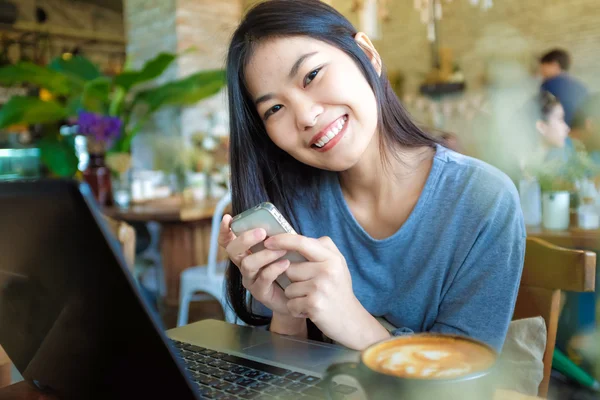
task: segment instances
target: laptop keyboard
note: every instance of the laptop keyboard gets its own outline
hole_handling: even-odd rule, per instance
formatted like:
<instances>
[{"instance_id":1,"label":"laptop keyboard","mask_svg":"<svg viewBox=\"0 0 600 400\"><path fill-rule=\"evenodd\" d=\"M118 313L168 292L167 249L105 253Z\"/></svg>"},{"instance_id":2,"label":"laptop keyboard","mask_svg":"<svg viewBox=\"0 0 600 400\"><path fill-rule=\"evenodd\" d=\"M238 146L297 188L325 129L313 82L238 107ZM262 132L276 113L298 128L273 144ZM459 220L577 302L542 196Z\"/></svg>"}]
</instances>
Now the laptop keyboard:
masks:
<instances>
[{"instance_id":1,"label":"laptop keyboard","mask_svg":"<svg viewBox=\"0 0 600 400\"><path fill-rule=\"evenodd\" d=\"M269 400L282 399L289 400L294 399L322 399L327 398L323 384L320 378L281 368L193 345L172 340L173 345L179 350L179 355L186 365L192 379L198 386L199 393L203 399L217 399L222 400L245 399ZM334 384L335 399L345 399L347 395L357 391L352 386Z\"/></svg>"}]
</instances>

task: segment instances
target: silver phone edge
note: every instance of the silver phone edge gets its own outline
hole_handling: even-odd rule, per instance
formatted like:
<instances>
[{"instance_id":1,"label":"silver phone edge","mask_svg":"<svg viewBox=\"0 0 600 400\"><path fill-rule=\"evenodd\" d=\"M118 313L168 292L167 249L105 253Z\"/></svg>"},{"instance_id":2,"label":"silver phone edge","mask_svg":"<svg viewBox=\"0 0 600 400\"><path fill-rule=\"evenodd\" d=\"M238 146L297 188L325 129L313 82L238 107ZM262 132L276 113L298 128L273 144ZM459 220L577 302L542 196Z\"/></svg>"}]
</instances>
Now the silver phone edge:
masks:
<instances>
[{"instance_id":1,"label":"silver phone edge","mask_svg":"<svg viewBox=\"0 0 600 400\"><path fill-rule=\"evenodd\" d=\"M288 233L296 234L295 230L292 229L290 222L286 221L289 226L289 228L281 223L279 220L280 218L286 220L284 216L281 213L276 207L276 206L269 202L264 202L253 207L248 209L237 215L232 218L230 225L231 226L237 221L247 216L252 214L254 212L262 209L270 213L284 230ZM239 233L233 232L237 235Z\"/></svg>"},{"instance_id":2,"label":"silver phone edge","mask_svg":"<svg viewBox=\"0 0 600 400\"><path fill-rule=\"evenodd\" d=\"M286 221L291 230L286 226L280 222L280 218L284 220L286 219L276 207L275 205L269 202L263 202L255 206L246 210L232 218L230 226L233 226L234 222L242 219L261 209L269 212L275 220L285 232L296 234L296 233L288 222ZM282 284L279 277L274 281L283 291L291 283L286 275L285 279L287 279L287 284ZM239 234L234 231L234 234L238 235Z\"/></svg>"}]
</instances>

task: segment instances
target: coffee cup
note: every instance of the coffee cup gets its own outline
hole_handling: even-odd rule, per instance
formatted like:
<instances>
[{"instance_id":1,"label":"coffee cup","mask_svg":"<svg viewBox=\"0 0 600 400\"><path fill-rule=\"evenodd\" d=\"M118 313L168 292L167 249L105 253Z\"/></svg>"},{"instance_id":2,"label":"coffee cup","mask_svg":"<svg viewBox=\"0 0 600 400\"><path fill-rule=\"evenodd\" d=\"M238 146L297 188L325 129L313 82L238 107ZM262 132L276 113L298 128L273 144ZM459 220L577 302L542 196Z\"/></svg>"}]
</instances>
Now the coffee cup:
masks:
<instances>
[{"instance_id":1,"label":"coffee cup","mask_svg":"<svg viewBox=\"0 0 600 400\"><path fill-rule=\"evenodd\" d=\"M327 370L323 381L330 398L335 398L333 379L343 375L350 376L356 380L369 400L391 399L400 398L404 400L443 399L475 399L479 400L492 399L494 394L493 372L498 354L494 349L484 343L471 338L455 335L431 334L427 333L392 338L372 345L362 352L358 363L347 363L333 364Z\"/></svg>"}]
</instances>

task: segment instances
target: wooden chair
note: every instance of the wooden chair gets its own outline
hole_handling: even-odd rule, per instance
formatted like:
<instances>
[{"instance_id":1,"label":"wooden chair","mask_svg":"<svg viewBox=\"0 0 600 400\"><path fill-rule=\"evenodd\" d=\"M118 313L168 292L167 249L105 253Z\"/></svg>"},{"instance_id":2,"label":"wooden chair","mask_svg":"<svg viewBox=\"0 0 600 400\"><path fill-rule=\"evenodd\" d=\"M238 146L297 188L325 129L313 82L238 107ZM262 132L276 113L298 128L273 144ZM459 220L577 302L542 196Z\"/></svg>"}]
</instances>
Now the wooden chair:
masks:
<instances>
[{"instance_id":1,"label":"wooden chair","mask_svg":"<svg viewBox=\"0 0 600 400\"><path fill-rule=\"evenodd\" d=\"M132 226L122 221L114 219L104 215L105 220L113 233L121 245L125 260L132 273L135 265L135 231Z\"/></svg>"},{"instance_id":2,"label":"wooden chair","mask_svg":"<svg viewBox=\"0 0 600 400\"><path fill-rule=\"evenodd\" d=\"M124 222L115 220L109 217L104 217L110 229L116 237L121 245L124 257L132 273L134 269L135 255L135 231L131 226ZM8 386L11 382L11 362L3 348L0 345L0 387Z\"/></svg>"},{"instance_id":3,"label":"wooden chair","mask_svg":"<svg viewBox=\"0 0 600 400\"><path fill-rule=\"evenodd\" d=\"M560 310L561 291L580 292L593 292L595 287L596 254L594 252L568 249L556 246L538 238L527 238L526 250L523 273L514 312L513 319L519 319L540 316L544 318L547 330L547 338L546 347L543 359L544 369L544 377L539 387L538 396L543 397L547 395L552 364L552 359L555 346L557 328Z\"/></svg>"},{"instance_id":4,"label":"wooden chair","mask_svg":"<svg viewBox=\"0 0 600 400\"><path fill-rule=\"evenodd\" d=\"M0 345L0 387L8 386L11 382L11 368L12 364L6 353Z\"/></svg>"}]
</instances>

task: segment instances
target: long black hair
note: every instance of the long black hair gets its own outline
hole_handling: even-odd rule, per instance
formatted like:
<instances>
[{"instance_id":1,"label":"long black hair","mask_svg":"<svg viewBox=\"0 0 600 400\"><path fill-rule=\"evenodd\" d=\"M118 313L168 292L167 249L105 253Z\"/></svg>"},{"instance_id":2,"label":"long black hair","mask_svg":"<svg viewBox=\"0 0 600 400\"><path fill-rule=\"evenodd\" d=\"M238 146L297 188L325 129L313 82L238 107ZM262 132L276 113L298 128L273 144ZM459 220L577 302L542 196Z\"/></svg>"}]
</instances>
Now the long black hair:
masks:
<instances>
[{"instance_id":1,"label":"long black hair","mask_svg":"<svg viewBox=\"0 0 600 400\"><path fill-rule=\"evenodd\" d=\"M372 89L377 100L378 118L378 127L381 132L379 145L384 156L389 153L389 147L401 148L432 147L437 143L434 138L417 127L411 120L393 91L384 71L379 75L365 52L354 39L357 31L348 20L333 8L318 0L270 0L258 4L247 13L233 35L227 57L227 73L230 122L230 152L232 203L233 213L237 214L264 201L270 201L281 211L300 234L292 206L294 198L300 195L318 201L318 186L323 171L299 162L278 147L270 140L245 84L245 69L257 45L273 38L300 36L310 37L336 47L353 59ZM254 313L238 268L231 263L228 268L227 289L230 304L240 319L251 325L266 325L270 320Z\"/></svg>"}]
</instances>

